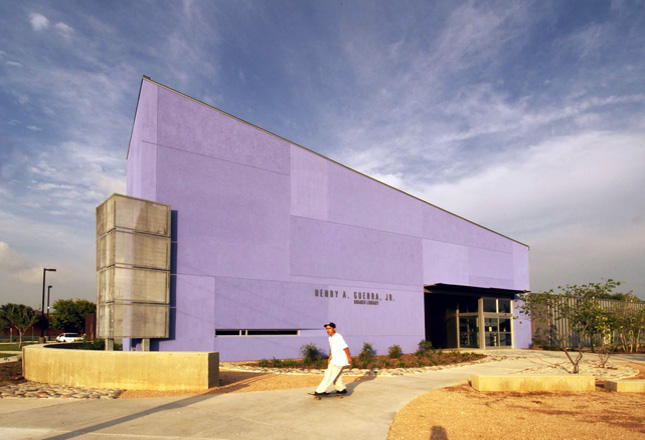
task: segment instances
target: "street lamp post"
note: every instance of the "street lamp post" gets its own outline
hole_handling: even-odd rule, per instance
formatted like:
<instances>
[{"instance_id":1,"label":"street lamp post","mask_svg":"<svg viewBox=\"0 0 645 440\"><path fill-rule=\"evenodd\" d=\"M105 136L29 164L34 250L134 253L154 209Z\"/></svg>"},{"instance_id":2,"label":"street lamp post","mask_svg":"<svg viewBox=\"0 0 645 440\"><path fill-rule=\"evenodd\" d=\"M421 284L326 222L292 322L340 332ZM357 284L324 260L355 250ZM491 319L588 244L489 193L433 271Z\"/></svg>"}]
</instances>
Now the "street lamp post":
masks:
<instances>
[{"instance_id":1,"label":"street lamp post","mask_svg":"<svg viewBox=\"0 0 645 440\"><path fill-rule=\"evenodd\" d=\"M52 287L50 284L47 289L47 307L46 312L47 318L49 318L50 310L50 292Z\"/></svg>"},{"instance_id":2,"label":"street lamp post","mask_svg":"<svg viewBox=\"0 0 645 440\"><path fill-rule=\"evenodd\" d=\"M47 320L45 316L45 296L46 276L46 272L50 271L54 272L57 270L53 268L44 268L43 271L43 278L42 299L41 308L42 314L44 321L41 326L41 337L45 336L44 335L44 331L45 325L47 322Z\"/></svg>"}]
</instances>

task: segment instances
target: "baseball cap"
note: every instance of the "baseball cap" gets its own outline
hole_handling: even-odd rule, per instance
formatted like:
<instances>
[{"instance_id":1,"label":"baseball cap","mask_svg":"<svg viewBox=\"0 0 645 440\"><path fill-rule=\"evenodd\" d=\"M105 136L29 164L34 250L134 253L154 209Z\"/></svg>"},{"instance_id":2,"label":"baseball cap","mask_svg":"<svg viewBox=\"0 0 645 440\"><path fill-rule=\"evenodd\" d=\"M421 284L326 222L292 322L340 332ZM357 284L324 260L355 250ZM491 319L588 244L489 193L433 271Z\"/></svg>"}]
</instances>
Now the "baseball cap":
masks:
<instances>
[{"instance_id":1,"label":"baseball cap","mask_svg":"<svg viewBox=\"0 0 645 440\"><path fill-rule=\"evenodd\" d=\"M329 326L333 328L337 328L336 327L335 323L331 322L327 322L329 323L325 323L323 326L325 329L328 325Z\"/></svg>"}]
</instances>

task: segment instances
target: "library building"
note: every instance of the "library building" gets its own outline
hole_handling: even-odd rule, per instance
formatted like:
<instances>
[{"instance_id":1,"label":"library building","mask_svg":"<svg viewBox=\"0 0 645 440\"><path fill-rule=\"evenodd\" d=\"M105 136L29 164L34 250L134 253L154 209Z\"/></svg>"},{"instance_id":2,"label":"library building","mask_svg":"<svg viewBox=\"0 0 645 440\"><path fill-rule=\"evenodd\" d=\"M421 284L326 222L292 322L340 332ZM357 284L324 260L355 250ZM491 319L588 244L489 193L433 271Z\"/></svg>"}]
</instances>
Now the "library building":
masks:
<instances>
[{"instance_id":1,"label":"library building","mask_svg":"<svg viewBox=\"0 0 645 440\"><path fill-rule=\"evenodd\" d=\"M99 319L109 317L109 337L123 338L124 349L171 351L215 351L223 361L300 357L301 345L313 343L326 352L329 348L323 323L333 321L355 355L367 341L380 356L397 344L406 352L414 352L421 340L431 341L434 347L448 349L529 348L531 323L514 308L517 294L529 290L528 246L356 171L333 160L158 83L143 76L127 157L127 193L102 208L108 217L124 220L125 207L147 202L154 210L144 214L147 222L159 214L159 228L136 231L102 221L97 251L121 241L153 243L160 265L149 264L145 258L130 263L125 250L115 259L99 262ZM127 278L159 289L144 301L125 297L118 284ZM140 212L129 220L145 218ZM112 283L110 289L100 287Z\"/></svg>"}]
</instances>

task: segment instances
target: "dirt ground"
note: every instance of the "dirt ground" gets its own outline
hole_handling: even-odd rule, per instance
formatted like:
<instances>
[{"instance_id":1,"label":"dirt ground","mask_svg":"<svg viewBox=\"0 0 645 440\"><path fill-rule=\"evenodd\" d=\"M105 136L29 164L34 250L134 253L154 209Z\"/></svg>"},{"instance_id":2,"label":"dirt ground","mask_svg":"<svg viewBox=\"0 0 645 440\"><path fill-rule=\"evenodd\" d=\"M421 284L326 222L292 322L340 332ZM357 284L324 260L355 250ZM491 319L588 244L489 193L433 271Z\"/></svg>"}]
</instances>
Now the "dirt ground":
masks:
<instances>
[{"instance_id":1,"label":"dirt ground","mask_svg":"<svg viewBox=\"0 0 645 440\"><path fill-rule=\"evenodd\" d=\"M7 362L3 363L0 363L0 386L24 382L25 381L22 375L22 366L21 362Z\"/></svg>"},{"instance_id":2,"label":"dirt ground","mask_svg":"<svg viewBox=\"0 0 645 440\"><path fill-rule=\"evenodd\" d=\"M645 439L645 395L641 393L619 393L606 391L600 385L593 393L551 392L533 392L481 393L466 384L429 392L412 401L398 412L391 426L388 440L406 439L459 440L484 439L507 440L523 439L540 440L583 440L626 440ZM631 367L639 369L639 375L634 378L645 379L645 363L628 363Z\"/></svg>"}]
</instances>

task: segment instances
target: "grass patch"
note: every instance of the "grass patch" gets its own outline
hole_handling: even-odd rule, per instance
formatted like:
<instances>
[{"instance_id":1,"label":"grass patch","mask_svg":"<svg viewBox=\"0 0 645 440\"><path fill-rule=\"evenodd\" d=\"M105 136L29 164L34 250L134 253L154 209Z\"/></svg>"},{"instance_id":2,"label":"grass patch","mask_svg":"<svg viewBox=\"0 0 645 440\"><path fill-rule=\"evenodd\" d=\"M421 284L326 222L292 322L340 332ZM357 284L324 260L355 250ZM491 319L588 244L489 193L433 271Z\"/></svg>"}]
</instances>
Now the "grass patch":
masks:
<instances>
[{"instance_id":1,"label":"grass patch","mask_svg":"<svg viewBox=\"0 0 645 440\"><path fill-rule=\"evenodd\" d=\"M18 347L18 343L0 343L0 351L13 351L20 352L21 348ZM29 342L23 342L23 347L32 343Z\"/></svg>"}]
</instances>

